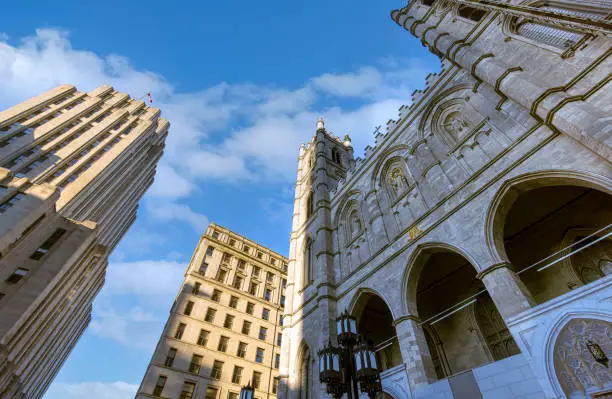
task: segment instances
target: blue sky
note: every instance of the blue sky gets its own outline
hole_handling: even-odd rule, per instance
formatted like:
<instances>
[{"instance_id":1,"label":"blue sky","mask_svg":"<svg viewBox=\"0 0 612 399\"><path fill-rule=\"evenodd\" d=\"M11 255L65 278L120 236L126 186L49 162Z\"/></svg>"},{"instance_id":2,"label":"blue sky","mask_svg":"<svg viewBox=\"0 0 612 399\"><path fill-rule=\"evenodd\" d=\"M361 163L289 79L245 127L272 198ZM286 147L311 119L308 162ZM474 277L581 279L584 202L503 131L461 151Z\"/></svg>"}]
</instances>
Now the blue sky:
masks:
<instances>
[{"instance_id":1,"label":"blue sky","mask_svg":"<svg viewBox=\"0 0 612 399\"><path fill-rule=\"evenodd\" d=\"M399 106L410 103L411 91L423 87L426 74L439 70L439 62L417 40L390 20L389 11L404 6L404 0L315 0L306 2L268 1L185 1L173 3L165 1L119 1L89 2L66 0L59 2L25 1L4 3L0 39L0 105L2 109L64 82L86 91L106 83L137 98L151 90L155 103L172 125L155 183L141 203L138 219L111 257L106 285L94 303L93 320L47 394L46 399L99 398L132 398L145 370L197 239L211 220L287 255L298 144L311 140L317 116L324 115L327 128L337 135L351 134L358 156L370 142L375 126L397 117Z\"/></svg>"}]
</instances>

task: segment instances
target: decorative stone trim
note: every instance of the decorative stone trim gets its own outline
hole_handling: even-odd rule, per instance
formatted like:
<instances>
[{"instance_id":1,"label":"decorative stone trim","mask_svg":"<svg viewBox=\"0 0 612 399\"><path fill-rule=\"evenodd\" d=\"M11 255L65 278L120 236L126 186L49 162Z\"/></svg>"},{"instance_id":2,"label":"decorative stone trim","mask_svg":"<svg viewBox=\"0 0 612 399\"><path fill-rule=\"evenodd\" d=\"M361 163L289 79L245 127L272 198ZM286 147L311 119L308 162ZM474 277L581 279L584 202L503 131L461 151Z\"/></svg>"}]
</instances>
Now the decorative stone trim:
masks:
<instances>
[{"instance_id":1,"label":"decorative stone trim","mask_svg":"<svg viewBox=\"0 0 612 399\"><path fill-rule=\"evenodd\" d=\"M513 271L513 269L512 265L508 262L504 261L490 266L487 268L477 273L476 278L480 280L481 280L488 274L498 269L505 268L507 268Z\"/></svg>"},{"instance_id":2,"label":"decorative stone trim","mask_svg":"<svg viewBox=\"0 0 612 399\"><path fill-rule=\"evenodd\" d=\"M392 322L393 327L395 327L405 321L406 321L410 320L420 324L421 320L418 316L410 315L406 315L398 318Z\"/></svg>"},{"instance_id":3,"label":"decorative stone trim","mask_svg":"<svg viewBox=\"0 0 612 399\"><path fill-rule=\"evenodd\" d=\"M507 96L501 91L500 87L502 82L510 73L518 71L523 71L522 67L518 66L516 67L512 67L508 69L496 80L495 87L495 91L501 98L499 102L496 107L496 110L500 111L503 104L507 100Z\"/></svg>"}]
</instances>

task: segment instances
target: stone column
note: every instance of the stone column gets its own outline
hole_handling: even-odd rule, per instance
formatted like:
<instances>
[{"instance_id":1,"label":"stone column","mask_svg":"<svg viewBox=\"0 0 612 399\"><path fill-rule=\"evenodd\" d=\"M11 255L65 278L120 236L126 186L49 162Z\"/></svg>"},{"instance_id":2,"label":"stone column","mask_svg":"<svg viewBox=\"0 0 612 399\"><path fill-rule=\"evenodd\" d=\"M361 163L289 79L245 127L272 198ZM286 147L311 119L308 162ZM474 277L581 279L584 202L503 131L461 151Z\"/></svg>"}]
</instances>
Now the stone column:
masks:
<instances>
[{"instance_id":1,"label":"stone column","mask_svg":"<svg viewBox=\"0 0 612 399\"><path fill-rule=\"evenodd\" d=\"M491 266L482 271L477 274L477 278L483 281L485 286L502 317L506 319L530 308L535 305L535 301L521 280L511 269L511 265L505 261Z\"/></svg>"},{"instance_id":2,"label":"stone column","mask_svg":"<svg viewBox=\"0 0 612 399\"><path fill-rule=\"evenodd\" d=\"M419 324L420 320L414 316L410 315L401 317L394 321L403 361L406 367L409 383L413 389L420 385L434 382L436 379L435 369L431 357L423 329Z\"/></svg>"},{"instance_id":3,"label":"stone column","mask_svg":"<svg viewBox=\"0 0 612 399\"><path fill-rule=\"evenodd\" d=\"M448 32L443 32L434 24L438 21L429 20L425 21L413 18L402 12L393 12L393 17L396 22L422 41L429 48L447 58L465 70L470 71L474 77L495 89L500 96L510 99L529 110L545 91L553 87L549 84L535 79L517 65L511 66L491 53L485 53L479 49L465 45L461 39ZM567 92L555 92L546 96L531 114L550 126L578 141L595 153L609 160L612 159L612 151L609 135L600 133L609 131L610 125L604 110L583 101L574 101ZM569 101L565 105L557 107L565 101Z\"/></svg>"}]
</instances>

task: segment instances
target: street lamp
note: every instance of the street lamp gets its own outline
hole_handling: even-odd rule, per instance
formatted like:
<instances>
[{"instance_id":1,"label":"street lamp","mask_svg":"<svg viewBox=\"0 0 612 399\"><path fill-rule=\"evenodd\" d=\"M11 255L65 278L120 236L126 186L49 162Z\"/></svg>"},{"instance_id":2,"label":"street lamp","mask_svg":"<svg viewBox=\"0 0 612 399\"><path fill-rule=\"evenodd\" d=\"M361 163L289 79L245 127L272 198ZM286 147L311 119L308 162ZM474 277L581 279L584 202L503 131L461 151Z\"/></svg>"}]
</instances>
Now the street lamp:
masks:
<instances>
[{"instance_id":1,"label":"street lamp","mask_svg":"<svg viewBox=\"0 0 612 399\"><path fill-rule=\"evenodd\" d=\"M345 310L336 320L337 336L340 348L333 347L330 341L319 353L319 365L320 381L326 384L327 392L338 399L346 392L349 399L357 399L359 395L357 384L361 387L361 392L367 393L370 398L374 398L381 390L380 374L377 367L376 354L365 341L361 340L356 328L356 319Z\"/></svg>"},{"instance_id":2,"label":"street lamp","mask_svg":"<svg viewBox=\"0 0 612 399\"><path fill-rule=\"evenodd\" d=\"M242 387L240 392L239 399L253 399L254 397L254 390L250 385L250 381L247 385Z\"/></svg>"}]
</instances>

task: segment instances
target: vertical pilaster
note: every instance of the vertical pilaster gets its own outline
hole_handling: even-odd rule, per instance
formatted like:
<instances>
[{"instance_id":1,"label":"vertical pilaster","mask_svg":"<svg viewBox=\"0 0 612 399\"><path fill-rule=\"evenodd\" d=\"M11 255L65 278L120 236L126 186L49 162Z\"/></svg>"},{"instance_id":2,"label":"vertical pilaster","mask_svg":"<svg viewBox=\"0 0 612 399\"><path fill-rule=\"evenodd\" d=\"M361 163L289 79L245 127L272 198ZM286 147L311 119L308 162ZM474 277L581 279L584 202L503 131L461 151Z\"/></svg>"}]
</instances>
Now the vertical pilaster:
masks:
<instances>
[{"instance_id":1,"label":"vertical pilaster","mask_svg":"<svg viewBox=\"0 0 612 399\"><path fill-rule=\"evenodd\" d=\"M423 329L419 324L419 319L414 316L405 316L398 319L394 322L399 343L408 376L409 383L413 389L423 384L428 384L435 381L435 369L431 357Z\"/></svg>"},{"instance_id":2,"label":"vertical pilaster","mask_svg":"<svg viewBox=\"0 0 612 399\"><path fill-rule=\"evenodd\" d=\"M510 263L505 262L493 265L477 274L477 278L482 280L497 308L504 319L513 316L534 306L535 302L532 296L518 276L511 269Z\"/></svg>"}]
</instances>

